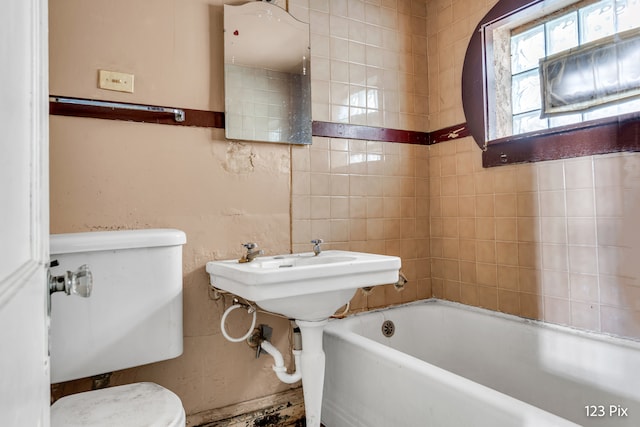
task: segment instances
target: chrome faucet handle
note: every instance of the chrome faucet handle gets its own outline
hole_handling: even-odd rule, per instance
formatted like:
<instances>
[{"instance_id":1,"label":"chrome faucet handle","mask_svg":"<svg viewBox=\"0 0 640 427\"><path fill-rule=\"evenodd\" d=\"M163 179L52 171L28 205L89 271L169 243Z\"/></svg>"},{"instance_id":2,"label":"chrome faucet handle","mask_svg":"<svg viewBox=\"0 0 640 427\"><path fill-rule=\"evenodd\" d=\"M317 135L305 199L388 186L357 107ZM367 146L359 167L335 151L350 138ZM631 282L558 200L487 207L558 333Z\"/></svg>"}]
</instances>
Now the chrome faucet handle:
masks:
<instances>
[{"instance_id":1,"label":"chrome faucet handle","mask_svg":"<svg viewBox=\"0 0 640 427\"><path fill-rule=\"evenodd\" d=\"M243 247L246 248L247 252L242 258L238 260L241 264L242 263L250 262L257 257L264 254L263 250L259 250L257 244L252 242L242 244Z\"/></svg>"},{"instance_id":2,"label":"chrome faucet handle","mask_svg":"<svg viewBox=\"0 0 640 427\"><path fill-rule=\"evenodd\" d=\"M320 254L322 249L321 250L320 244L324 243L323 239L312 239L310 243L314 244L313 251L316 256Z\"/></svg>"},{"instance_id":3,"label":"chrome faucet handle","mask_svg":"<svg viewBox=\"0 0 640 427\"><path fill-rule=\"evenodd\" d=\"M92 294L93 280L92 273L87 265L83 265L74 272L68 271L59 276L54 276L49 273L48 280L50 294L61 291L63 291L68 295L72 294L87 298ZM53 266L58 265L52 261L51 265Z\"/></svg>"},{"instance_id":4,"label":"chrome faucet handle","mask_svg":"<svg viewBox=\"0 0 640 427\"><path fill-rule=\"evenodd\" d=\"M249 243L243 243L242 246L248 250L256 249L258 247L257 243L251 242L247 242Z\"/></svg>"}]
</instances>

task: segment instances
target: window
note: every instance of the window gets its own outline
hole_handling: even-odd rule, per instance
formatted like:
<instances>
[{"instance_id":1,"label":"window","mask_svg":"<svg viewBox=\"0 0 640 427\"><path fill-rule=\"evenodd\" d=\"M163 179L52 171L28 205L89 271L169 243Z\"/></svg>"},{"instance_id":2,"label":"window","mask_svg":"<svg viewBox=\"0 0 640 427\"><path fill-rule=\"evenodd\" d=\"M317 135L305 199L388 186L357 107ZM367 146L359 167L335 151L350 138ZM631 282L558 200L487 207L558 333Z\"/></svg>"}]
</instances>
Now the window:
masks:
<instances>
[{"instance_id":1,"label":"window","mask_svg":"<svg viewBox=\"0 0 640 427\"><path fill-rule=\"evenodd\" d=\"M487 66L487 73L494 74L496 83L494 107L488 112L497 116L489 122L487 139L494 139L531 132L637 111L640 106L639 101L629 101L624 104L592 109L588 112L573 114L554 113L553 117L541 114L543 105L541 94L547 86L541 83L540 60L553 55L561 55L589 45L621 32L640 27L640 20L630 18L640 15L640 0L605 0L596 2L584 0L532 21L520 25L522 18L501 20L488 26L487 31L493 32L487 40L495 45L503 44L504 48L492 49L494 67ZM580 61L578 65L583 72L594 64L587 61ZM578 89L584 93L588 89L583 86Z\"/></svg>"},{"instance_id":2,"label":"window","mask_svg":"<svg viewBox=\"0 0 640 427\"><path fill-rule=\"evenodd\" d=\"M479 144L486 151L484 158L493 156L494 162L533 161L640 148L636 137L620 136L620 124L624 122L627 134L632 127L637 132L640 107L637 90L640 85L640 29L640 0L565 1L561 0L513 1L501 0L487 15L479 25L469 45L463 71L463 102L469 130ZM604 90L595 84L587 85L574 78L581 74L598 73L605 70L617 76L618 90ZM568 102L559 84L572 83L584 95ZM623 31L630 43L626 51L618 47ZM624 62L634 65L626 68L630 73L623 75L616 72ZM595 57L606 65L598 70L594 62L583 61ZM550 108L550 99L564 103L563 108ZM620 90L620 83L631 83L632 90ZM620 55L610 55L612 51L622 51ZM585 142L581 148L575 148L580 141ZM541 86L541 69L545 70ZM521 147L508 146L517 142Z\"/></svg>"},{"instance_id":3,"label":"window","mask_svg":"<svg viewBox=\"0 0 640 427\"><path fill-rule=\"evenodd\" d=\"M573 113L580 113L564 123L575 123L593 118L624 114L640 109L640 101L634 99L640 95L640 29L636 28L600 39L559 53L548 55L540 61L539 69L542 108L539 116L552 118L549 124L553 126L554 118Z\"/></svg>"}]
</instances>

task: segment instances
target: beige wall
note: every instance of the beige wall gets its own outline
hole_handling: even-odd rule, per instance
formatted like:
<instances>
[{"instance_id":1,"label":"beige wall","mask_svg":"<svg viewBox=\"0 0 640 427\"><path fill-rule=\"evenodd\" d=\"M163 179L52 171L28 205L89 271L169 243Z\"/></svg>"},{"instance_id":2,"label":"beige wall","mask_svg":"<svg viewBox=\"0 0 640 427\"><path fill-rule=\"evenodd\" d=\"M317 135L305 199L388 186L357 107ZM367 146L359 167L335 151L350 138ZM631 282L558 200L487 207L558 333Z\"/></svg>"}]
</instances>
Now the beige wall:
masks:
<instances>
[{"instance_id":1,"label":"beige wall","mask_svg":"<svg viewBox=\"0 0 640 427\"><path fill-rule=\"evenodd\" d=\"M640 256L640 239L638 235L640 212L640 154L619 154L483 169L481 165L481 151L470 137L461 140L431 146L429 151L431 266L431 277L434 296L579 328L636 338L640 338L640 289L638 263ZM468 40L477 23L495 1L479 2L471 0L449 1L429 1L429 61L431 129L437 129L465 122L461 101L461 69Z\"/></svg>"},{"instance_id":2,"label":"beige wall","mask_svg":"<svg viewBox=\"0 0 640 427\"><path fill-rule=\"evenodd\" d=\"M225 307L209 299L206 261L240 256L242 242L258 241L268 254L310 249L310 238L325 238L326 246L400 255L409 283L402 292L386 285L366 294L360 290L352 302L351 312L435 296L574 326L640 338L640 290L637 269L638 172L640 161L638 155L616 155L486 169L480 166L480 151L470 138L429 147L364 141L316 138L310 147L227 141L222 130L191 128L54 116L51 120L51 229L53 233L124 228L174 227L186 231L188 242L184 249L185 353L178 359L114 373L115 384L150 379L178 392L189 414L276 393L287 388L274 377L268 358L257 359L246 345L229 343L220 336L219 319ZM289 0L289 9L299 18L311 22L312 42L313 119L417 130L434 130L464 122L460 96L461 67L469 34L493 2L440 0L324 1ZM107 9L95 0L51 0L50 5L51 94L223 111L222 0L148 0L111 2ZM136 74L136 92L130 95L96 89L98 68ZM288 323L262 314L258 320L274 327L275 342L283 351L288 345ZM83 381L59 386L54 392L61 394L88 387ZM232 319L230 328L239 335L247 325L247 318Z\"/></svg>"},{"instance_id":3,"label":"beige wall","mask_svg":"<svg viewBox=\"0 0 640 427\"><path fill-rule=\"evenodd\" d=\"M192 128L51 116L51 233L128 228L173 227L186 231L188 242L184 249L185 353L178 359L114 373L112 384L150 379L178 392L189 414L272 394L289 388L276 379L266 356L256 360L247 345L229 343L220 335L219 322L224 306L208 298L208 278L203 267L208 260L240 257L242 242L257 241L268 254L311 249L311 237L325 238L328 247L342 247L402 255L409 284L401 293L390 287L376 289L369 296L359 293L351 307L356 310L429 297L428 214L427 147L316 138L312 147L227 141L222 130ZM222 1L175 0L115 1L108 8L94 0L55 0L50 2L50 92L57 95L223 111L222 44ZM289 1L290 10L300 19L312 22L313 119L427 130L426 97L426 3L385 1L380 4L360 2L313 2ZM135 74L135 93L130 95L96 88L98 68ZM274 343L284 351L288 345L288 322L262 314L258 321L274 326ZM55 386L54 397L89 387L88 380ZM247 318L231 319L231 332L239 336L248 325Z\"/></svg>"},{"instance_id":4,"label":"beige wall","mask_svg":"<svg viewBox=\"0 0 640 427\"><path fill-rule=\"evenodd\" d=\"M430 297L431 293L429 274L428 176L427 165L428 146L340 139L315 138L311 147L292 147L292 242L294 251L308 250L311 238L324 238L326 247L379 253L401 256L403 265L402 270L410 282L399 292L392 286L376 287L369 294L359 290L351 305L351 312ZM313 119L318 120L424 131L428 131L427 26L427 1L334 1L310 1L309 17L311 27Z\"/></svg>"},{"instance_id":5,"label":"beige wall","mask_svg":"<svg viewBox=\"0 0 640 427\"><path fill-rule=\"evenodd\" d=\"M434 296L501 311L589 330L636 338L640 338L640 292L636 263L640 242L635 234L638 226L640 182L640 156L636 154L620 154L484 169L480 165L480 151L471 138L430 147L431 269Z\"/></svg>"},{"instance_id":6,"label":"beige wall","mask_svg":"<svg viewBox=\"0 0 640 427\"><path fill-rule=\"evenodd\" d=\"M324 238L326 247L331 248L396 255L402 257L402 271L409 281L400 292L391 285L376 287L370 292L358 291L350 306L352 312L431 297L429 266L428 180L426 167L428 148L424 146L349 140L316 138L311 147L294 148L293 155L292 237L294 250L308 250L310 239L320 237Z\"/></svg>"},{"instance_id":7,"label":"beige wall","mask_svg":"<svg viewBox=\"0 0 640 427\"><path fill-rule=\"evenodd\" d=\"M222 130L51 116L51 233L128 228L172 227L184 230L188 236L184 254L184 353L180 358L113 374L113 383L150 380L166 386L181 396L188 414L268 395L289 388L274 377L268 358L255 359L255 352L245 345L228 343L220 334L219 322L224 306L208 298L208 277L203 267L208 260L240 257L242 242L258 241L268 254L290 251L290 148L286 145L227 142ZM111 2L108 8L96 1L57 0L50 2L50 30L51 94L223 111L222 76L222 2L156 0ZM134 95L96 89L97 72L99 68L136 74ZM288 345L288 321L260 314L258 321L273 326L275 344L285 350ZM230 328L231 333L240 336L249 325L249 317L234 313ZM87 387L85 381L54 389L54 396Z\"/></svg>"}]
</instances>

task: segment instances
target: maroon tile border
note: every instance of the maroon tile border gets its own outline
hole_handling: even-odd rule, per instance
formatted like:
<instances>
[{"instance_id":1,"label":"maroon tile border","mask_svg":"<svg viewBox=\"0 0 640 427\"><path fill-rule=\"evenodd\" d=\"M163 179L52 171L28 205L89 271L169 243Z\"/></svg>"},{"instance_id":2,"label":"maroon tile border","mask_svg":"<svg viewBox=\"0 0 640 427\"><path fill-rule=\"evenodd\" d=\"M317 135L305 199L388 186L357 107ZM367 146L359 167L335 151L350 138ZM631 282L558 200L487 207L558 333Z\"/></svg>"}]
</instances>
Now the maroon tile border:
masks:
<instances>
[{"instance_id":1,"label":"maroon tile border","mask_svg":"<svg viewBox=\"0 0 640 427\"><path fill-rule=\"evenodd\" d=\"M434 131L430 133L430 140L429 144L435 144L469 136L470 134L468 127L466 123L462 123L457 125Z\"/></svg>"},{"instance_id":2,"label":"maroon tile border","mask_svg":"<svg viewBox=\"0 0 640 427\"><path fill-rule=\"evenodd\" d=\"M172 114L163 112L132 110L123 108L67 103L50 101L50 115L57 115L131 121L144 123L219 128L223 129L225 125L224 113L204 110L182 109L185 113L185 121L177 122ZM353 139L427 145L448 141L470 135L466 122L432 132L423 132L358 125L317 121L312 121L312 136L336 138ZM70 98L78 100L84 100L81 98ZM121 104L136 105L128 103L119 103Z\"/></svg>"},{"instance_id":3,"label":"maroon tile border","mask_svg":"<svg viewBox=\"0 0 640 427\"><path fill-rule=\"evenodd\" d=\"M614 118L605 119L536 133L519 135L490 142L482 154L484 168L516 163L531 162L626 151L640 151L640 112ZM430 132L421 132L317 121L312 122L312 136L429 145L454 140L472 135L467 122ZM142 111L108 107L54 102L50 103L50 114L55 115L96 118L173 125L218 128L224 129L224 113L202 110L182 109L185 113L185 121L177 122L172 114L152 111Z\"/></svg>"},{"instance_id":4,"label":"maroon tile border","mask_svg":"<svg viewBox=\"0 0 640 427\"><path fill-rule=\"evenodd\" d=\"M176 121L173 115L169 113L162 112L131 110L123 108L116 108L100 106L74 104L68 103L62 103L51 101L49 105L50 114L55 115L107 119L171 125L205 127L220 128L224 128L224 114L220 112L215 112L203 110L186 109L182 109L185 114L185 120L181 122ZM136 105L128 103L120 103L123 104Z\"/></svg>"},{"instance_id":5,"label":"maroon tile border","mask_svg":"<svg viewBox=\"0 0 640 427\"><path fill-rule=\"evenodd\" d=\"M429 145L429 133L422 132L392 129L350 124L326 122L320 121L313 121L312 126L312 136L378 141L393 142L425 145Z\"/></svg>"}]
</instances>

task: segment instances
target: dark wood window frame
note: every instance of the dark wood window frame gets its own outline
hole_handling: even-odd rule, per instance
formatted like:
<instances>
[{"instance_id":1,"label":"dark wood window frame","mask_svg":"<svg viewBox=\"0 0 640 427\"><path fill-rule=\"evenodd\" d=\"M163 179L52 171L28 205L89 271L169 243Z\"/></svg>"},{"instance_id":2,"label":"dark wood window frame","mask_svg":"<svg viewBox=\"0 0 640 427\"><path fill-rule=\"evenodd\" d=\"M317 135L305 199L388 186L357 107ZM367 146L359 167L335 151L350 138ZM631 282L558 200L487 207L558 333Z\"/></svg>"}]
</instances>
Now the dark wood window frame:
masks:
<instances>
[{"instance_id":1,"label":"dark wood window frame","mask_svg":"<svg viewBox=\"0 0 640 427\"><path fill-rule=\"evenodd\" d=\"M483 167L489 167L517 163L542 161L626 151L640 151L640 112L591 121L507 137L489 141L485 141L485 125L488 115L486 103L487 84L484 67L485 53L482 30L485 25L543 2L545 0L500 0L485 16L475 29L468 46L463 66L462 83L463 106L469 132L483 151Z\"/></svg>"}]
</instances>

